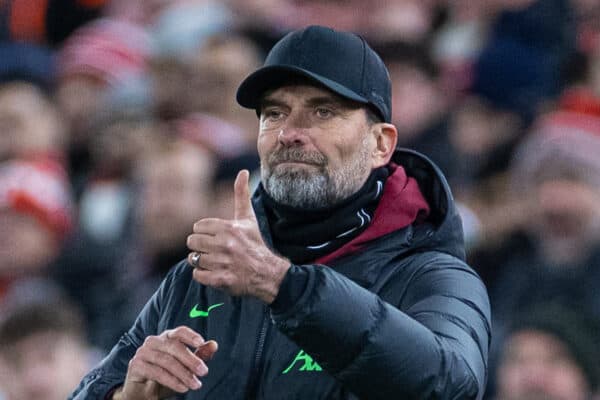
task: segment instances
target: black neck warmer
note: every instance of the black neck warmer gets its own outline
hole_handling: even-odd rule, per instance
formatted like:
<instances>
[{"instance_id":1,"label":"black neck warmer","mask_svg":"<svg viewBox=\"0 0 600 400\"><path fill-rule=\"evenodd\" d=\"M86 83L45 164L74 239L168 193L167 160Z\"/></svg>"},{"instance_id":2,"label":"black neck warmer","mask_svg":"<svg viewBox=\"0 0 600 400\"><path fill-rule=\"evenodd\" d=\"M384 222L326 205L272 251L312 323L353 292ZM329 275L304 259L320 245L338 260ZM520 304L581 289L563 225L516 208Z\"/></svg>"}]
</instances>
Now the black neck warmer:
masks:
<instances>
[{"instance_id":1,"label":"black neck warmer","mask_svg":"<svg viewBox=\"0 0 600 400\"><path fill-rule=\"evenodd\" d=\"M385 182L389 175L389 171L385 166L373 171L361 189L350 197L335 206L316 209L305 209L279 204L268 195L261 184L259 188L259 194L264 206L272 235L275 249L294 263L299 264L309 262L329 253L353 239L366 229L371 221L382 194Z\"/></svg>"}]
</instances>

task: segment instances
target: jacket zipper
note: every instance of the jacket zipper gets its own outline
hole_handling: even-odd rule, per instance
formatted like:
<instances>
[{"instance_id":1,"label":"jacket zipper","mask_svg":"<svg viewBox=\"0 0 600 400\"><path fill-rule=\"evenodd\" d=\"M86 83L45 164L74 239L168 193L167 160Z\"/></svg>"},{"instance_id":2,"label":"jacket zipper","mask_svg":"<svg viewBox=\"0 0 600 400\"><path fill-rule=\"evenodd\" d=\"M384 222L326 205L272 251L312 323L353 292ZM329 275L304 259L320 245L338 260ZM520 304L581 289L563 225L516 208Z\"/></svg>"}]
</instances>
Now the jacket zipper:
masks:
<instances>
[{"instance_id":1,"label":"jacket zipper","mask_svg":"<svg viewBox=\"0 0 600 400\"><path fill-rule=\"evenodd\" d=\"M261 361L264 349L268 329L270 321L267 308L265 306L264 311L264 315L261 328L257 340L257 344L254 359L253 367L251 372L246 399L249 400L256 400L258 389L258 384L262 370Z\"/></svg>"}]
</instances>

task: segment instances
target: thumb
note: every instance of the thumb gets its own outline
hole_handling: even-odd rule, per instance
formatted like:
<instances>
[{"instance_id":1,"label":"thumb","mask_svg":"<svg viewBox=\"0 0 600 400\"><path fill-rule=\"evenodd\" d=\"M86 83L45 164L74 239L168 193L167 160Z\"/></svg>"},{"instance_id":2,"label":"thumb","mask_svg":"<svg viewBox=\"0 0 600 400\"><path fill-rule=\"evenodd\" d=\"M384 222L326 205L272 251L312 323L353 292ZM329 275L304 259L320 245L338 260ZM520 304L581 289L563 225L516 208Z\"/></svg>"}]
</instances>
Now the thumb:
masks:
<instances>
[{"instance_id":1,"label":"thumb","mask_svg":"<svg viewBox=\"0 0 600 400\"><path fill-rule=\"evenodd\" d=\"M218 346L217 342L213 340L209 340L202 345L198 347L194 353L204 361L210 361L218 350Z\"/></svg>"},{"instance_id":2,"label":"thumb","mask_svg":"<svg viewBox=\"0 0 600 400\"><path fill-rule=\"evenodd\" d=\"M239 172L234 183L234 219L238 220L241 219L250 218L255 219L254 209L253 211L250 195L249 182L249 171L244 169Z\"/></svg>"}]
</instances>

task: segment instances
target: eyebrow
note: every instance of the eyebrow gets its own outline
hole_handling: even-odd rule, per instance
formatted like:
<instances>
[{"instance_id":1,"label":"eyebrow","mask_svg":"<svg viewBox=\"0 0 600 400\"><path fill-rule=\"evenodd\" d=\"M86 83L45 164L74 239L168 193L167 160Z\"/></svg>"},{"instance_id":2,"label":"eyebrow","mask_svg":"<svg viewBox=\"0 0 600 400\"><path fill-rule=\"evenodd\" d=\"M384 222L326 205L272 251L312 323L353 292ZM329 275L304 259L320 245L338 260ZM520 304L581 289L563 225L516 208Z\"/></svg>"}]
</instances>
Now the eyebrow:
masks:
<instances>
[{"instance_id":1,"label":"eyebrow","mask_svg":"<svg viewBox=\"0 0 600 400\"><path fill-rule=\"evenodd\" d=\"M269 98L263 98L260 103L259 108L261 110L267 107L271 107L276 106L283 107L288 105L284 102L280 100Z\"/></svg>"}]
</instances>

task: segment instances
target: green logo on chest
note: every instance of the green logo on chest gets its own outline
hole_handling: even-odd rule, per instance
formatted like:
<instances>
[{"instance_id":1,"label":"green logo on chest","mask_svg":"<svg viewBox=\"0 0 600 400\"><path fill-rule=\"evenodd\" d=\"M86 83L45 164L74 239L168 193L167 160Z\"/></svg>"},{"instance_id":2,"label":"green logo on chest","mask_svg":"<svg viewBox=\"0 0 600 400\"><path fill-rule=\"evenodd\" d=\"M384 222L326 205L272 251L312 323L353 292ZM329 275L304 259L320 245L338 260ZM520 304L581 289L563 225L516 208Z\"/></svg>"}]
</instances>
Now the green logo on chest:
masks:
<instances>
[{"instance_id":1,"label":"green logo on chest","mask_svg":"<svg viewBox=\"0 0 600 400\"><path fill-rule=\"evenodd\" d=\"M225 303L217 303L219 304L214 304L209 307L206 311L202 310L198 310L197 307L199 305L195 305L189 313L189 317L192 318L204 317L204 318L208 317L211 310L219 307L223 305Z\"/></svg>"},{"instance_id":2,"label":"green logo on chest","mask_svg":"<svg viewBox=\"0 0 600 400\"><path fill-rule=\"evenodd\" d=\"M322 369L307 353L302 350L300 350L293 361L291 363L281 374L287 374L293 368L298 364L299 368L298 371L322 371Z\"/></svg>"}]
</instances>

